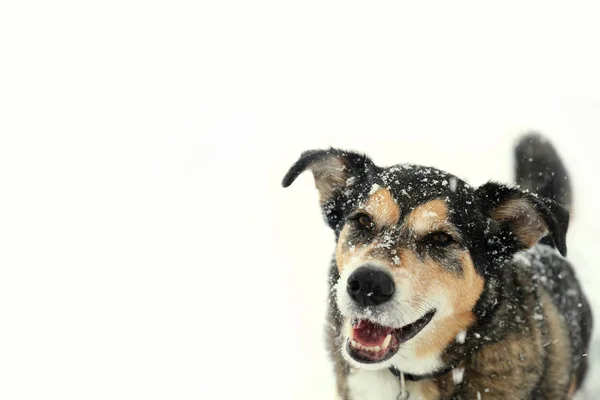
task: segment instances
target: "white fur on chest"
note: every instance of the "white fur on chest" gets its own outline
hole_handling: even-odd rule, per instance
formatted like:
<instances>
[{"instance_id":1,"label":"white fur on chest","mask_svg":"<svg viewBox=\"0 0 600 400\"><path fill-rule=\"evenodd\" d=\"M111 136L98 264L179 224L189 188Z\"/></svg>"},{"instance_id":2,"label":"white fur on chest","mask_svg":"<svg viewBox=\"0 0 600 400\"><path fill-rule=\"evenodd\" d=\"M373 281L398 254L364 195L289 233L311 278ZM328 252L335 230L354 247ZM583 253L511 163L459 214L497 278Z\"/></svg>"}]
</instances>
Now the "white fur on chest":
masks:
<instances>
[{"instance_id":1,"label":"white fur on chest","mask_svg":"<svg viewBox=\"0 0 600 400\"><path fill-rule=\"evenodd\" d=\"M351 400L396 400L401 390L400 380L396 377L388 370L373 371L353 369L348 377L348 384ZM421 385L417 382L412 382L406 381L406 387L410 395L409 400L426 400L421 391Z\"/></svg>"}]
</instances>

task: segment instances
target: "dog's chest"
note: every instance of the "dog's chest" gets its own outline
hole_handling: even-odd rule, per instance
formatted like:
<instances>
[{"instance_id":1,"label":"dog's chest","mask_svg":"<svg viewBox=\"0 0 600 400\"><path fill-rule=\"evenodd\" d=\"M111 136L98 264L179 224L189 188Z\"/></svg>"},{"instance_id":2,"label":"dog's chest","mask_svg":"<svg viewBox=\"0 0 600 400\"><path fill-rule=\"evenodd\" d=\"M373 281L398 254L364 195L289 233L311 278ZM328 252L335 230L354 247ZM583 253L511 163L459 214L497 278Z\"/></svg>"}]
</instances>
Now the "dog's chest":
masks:
<instances>
[{"instance_id":1,"label":"dog's chest","mask_svg":"<svg viewBox=\"0 0 600 400\"><path fill-rule=\"evenodd\" d=\"M387 370L375 371L360 370L354 369L348 377L348 386L351 400L396 400L401 391L400 380ZM409 400L435 400L439 398L436 388L431 387L432 383L425 381L414 382L406 381L406 388L410 395Z\"/></svg>"}]
</instances>

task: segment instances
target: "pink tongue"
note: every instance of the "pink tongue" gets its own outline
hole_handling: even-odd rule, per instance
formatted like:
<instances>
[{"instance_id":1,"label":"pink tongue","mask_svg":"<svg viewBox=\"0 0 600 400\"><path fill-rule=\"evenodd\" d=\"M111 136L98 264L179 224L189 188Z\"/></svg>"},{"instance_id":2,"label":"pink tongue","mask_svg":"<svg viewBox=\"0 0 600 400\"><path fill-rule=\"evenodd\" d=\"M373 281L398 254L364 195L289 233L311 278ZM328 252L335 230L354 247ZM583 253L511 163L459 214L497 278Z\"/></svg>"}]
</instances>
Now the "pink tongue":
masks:
<instances>
[{"instance_id":1,"label":"pink tongue","mask_svg":"<svg viewBox=\"0 0 600 400\"><path fill-rule=\"evenodd\" d=\"M366 346L370 346L370 347L382 345L387 335L392 332L392 328L376 325L369 321L365 320L360 320L355 324L353 326L353 339L358 342Z\"/></svg>"}]
</instances>

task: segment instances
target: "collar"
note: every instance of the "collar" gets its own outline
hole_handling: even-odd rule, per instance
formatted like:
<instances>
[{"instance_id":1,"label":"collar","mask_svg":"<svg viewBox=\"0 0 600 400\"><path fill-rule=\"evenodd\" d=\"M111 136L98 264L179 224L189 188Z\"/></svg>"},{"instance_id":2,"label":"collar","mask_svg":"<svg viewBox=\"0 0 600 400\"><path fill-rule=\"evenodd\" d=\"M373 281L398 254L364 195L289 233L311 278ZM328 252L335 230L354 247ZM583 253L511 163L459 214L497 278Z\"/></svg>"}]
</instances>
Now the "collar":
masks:
<instances>
[{"instance_id":1,"label":"collar","mask_svg":"<svg viewBox=\"0 0 600 400\"><path fill-rule=\"evenodd\" d=\"M454 368L451 366L447 366L440 370L431 373L419 375L404 373L404 379L411 381L419 381L425 379L432 379L440 377L450 372ZM402 372L394 366L390 366L389 369L390 371L396 378L401 379Z\"/></svg>"}]
</instances>

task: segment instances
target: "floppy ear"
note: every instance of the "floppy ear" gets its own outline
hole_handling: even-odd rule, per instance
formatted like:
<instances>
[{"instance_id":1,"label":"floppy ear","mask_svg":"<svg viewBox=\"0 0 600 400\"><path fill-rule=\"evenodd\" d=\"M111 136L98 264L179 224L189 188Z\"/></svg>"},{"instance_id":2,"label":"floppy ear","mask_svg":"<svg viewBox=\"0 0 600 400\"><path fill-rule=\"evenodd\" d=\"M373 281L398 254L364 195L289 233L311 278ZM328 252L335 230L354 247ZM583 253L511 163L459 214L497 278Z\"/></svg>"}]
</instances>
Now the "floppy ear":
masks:
<instances>
[{"instance_id":1,"label":"floppy ear","mask_svg":"<svg viewBox=\"0 0 600 400\"><path fill-rule=\"evenodd\" d=\"M312 171L325 217L330 226L335 230L342 216L345 209L349 206L359 197L355 191L362 189L368 177L372 175L375 167L372 161L366 155L331 148L327 150L315 150L305 151L289 170L282 181L283 188L291 185L300 174L308 168Z\"/></svg>"},{"instance_id":2,"label":"floppy ear","mask_svg":"<svg viewBox=\"0 0 600 400\"><path fill-rule=\"evenodd\" d=\"M514 252L531 247L543 237L549 234L555 246L563 256L566 256L566 233L568 228L569 214L562 206L550 200L537 197L533 194L493 182L488 182L476 190L485 214L494 222L496 235L507 250L514 250Z\"/></svg>"}]
</instances>

